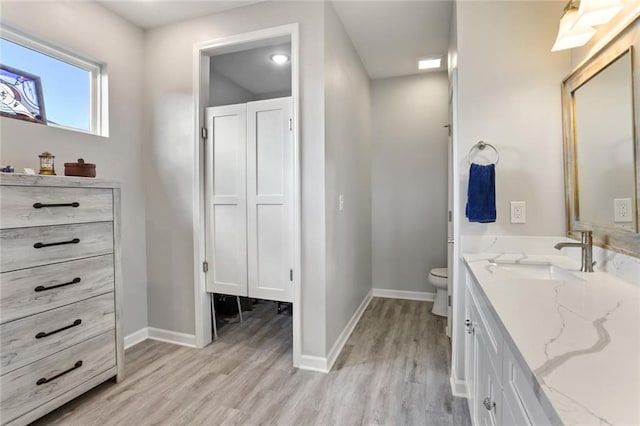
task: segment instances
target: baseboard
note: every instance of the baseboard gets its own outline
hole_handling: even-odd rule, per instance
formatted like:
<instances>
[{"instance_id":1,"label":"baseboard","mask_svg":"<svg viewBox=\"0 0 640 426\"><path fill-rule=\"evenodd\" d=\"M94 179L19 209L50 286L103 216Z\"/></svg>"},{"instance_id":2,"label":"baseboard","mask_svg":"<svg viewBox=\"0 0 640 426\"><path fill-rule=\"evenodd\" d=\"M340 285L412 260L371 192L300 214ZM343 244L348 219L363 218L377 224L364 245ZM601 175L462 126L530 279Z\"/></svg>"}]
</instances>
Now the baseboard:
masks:
<instances>
[{"instance_id":1,"label":"baseboard","mask_svg":"<svg viewBox=\"0 0 640 426\"><path fill-rule=\"evenodd\" d=\"M450 377L450 384L453 397L466 398L468 397L466 386L466 383L462 380L455 378L452 373Z\"/></svg>"},{"instance_id":2,"label":"baseboard","mask_svg":"<svg viewBox=\"0 0 640 426\"><path fill-rule=\"evenodd\" d=\"M372 291L370 291L364 298L344 328L329 352L327 357L322 357L306 355L302 354L300 364L298 368L311 371L326 373L330 372L330 371L355 327L372 299L373 295Z\"/></svg>"},{"instance_id":3,"label":"baseboard","mask_svg":"<svg viewBox=\"0 0 640 426\"><path fill-rule=\"evenodd\" d=\"M318 372L324 373L328 373L329 371L327 367L327 358L323 357L312 356L303 354L301 357L299 368L303 370L313 371Z\"/></svg>"},{"instance_id":4,"label":"baseboard","mask_svg":"<svg viewBox=\"0 0 640 426\"><path fill-rule=\"evenodd\" d=\"M150 339L179 345L196 348L196 336L192 334L181 333L179 332L151 327L148 327L148 338Z\"/></svg>"},{"instance_id":5,"label":"baseboard","mask_svg":"<svg viewBox=\"0 0 640 426\"><path fill-rule=\"evenodd\" d=\"M149 338L149 331L148 327L145 327L132 333L124 337L124 344L125 350L136 345Z\"/></svg>"},{"instance_id":6,"label":"baseboard","mask_svg":"<svg viewBox=\"0 0 640 426\"><path fill-rule=\"evenodd\" d=\"M391 298L398 299L412 300L423 301L434 301L435 297L435 293L415 291L408 291L391 289L373 288L372 291L373 297Z\"/></svg>"},{"instance_id":7,"label":"baseboard","mask_svg":"<svg viewBox=\"0 0 640 426\"><path fill-rule=\"evenodd\" d=\"M149 339L179 345L196 348L196 339L195 335L183 333L152 327L145 327L124 337L124 343L125 349L132 347L145 340Z\"/></svg>"},{"instance_id":8,"label":"baseboard","mask_svg":"<svg viewBox=\"0 0 640 426\"><path fill-rule=\"evenodd\" d=\"M371 301L373 297L373 290L370 290L364 298L354 313L333 345L327 356L327 370L330 371L341 352L348 339Z\"/></svg>"}]
</instances>

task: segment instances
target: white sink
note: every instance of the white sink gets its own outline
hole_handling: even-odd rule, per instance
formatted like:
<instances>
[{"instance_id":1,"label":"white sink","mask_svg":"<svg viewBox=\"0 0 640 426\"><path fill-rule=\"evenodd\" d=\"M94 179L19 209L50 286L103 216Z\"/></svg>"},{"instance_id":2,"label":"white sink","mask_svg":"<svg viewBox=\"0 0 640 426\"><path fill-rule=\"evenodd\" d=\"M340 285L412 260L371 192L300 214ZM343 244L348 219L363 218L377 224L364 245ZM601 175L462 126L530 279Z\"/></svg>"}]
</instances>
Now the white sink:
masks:
<instances>
[{"instance_id":1,"label":"white sink","mask_svg":"<svg viewBox=\"0 0 640 426\"><path fill-rule=\"evenodd\" d=\"M495 275L500 275L506 278L544 280L569 281L585 281L581 277L569 271L549 263L538 264L520 263L505 263L490 260L488 268L489 272Z\"/></svg>"}]
</instances>

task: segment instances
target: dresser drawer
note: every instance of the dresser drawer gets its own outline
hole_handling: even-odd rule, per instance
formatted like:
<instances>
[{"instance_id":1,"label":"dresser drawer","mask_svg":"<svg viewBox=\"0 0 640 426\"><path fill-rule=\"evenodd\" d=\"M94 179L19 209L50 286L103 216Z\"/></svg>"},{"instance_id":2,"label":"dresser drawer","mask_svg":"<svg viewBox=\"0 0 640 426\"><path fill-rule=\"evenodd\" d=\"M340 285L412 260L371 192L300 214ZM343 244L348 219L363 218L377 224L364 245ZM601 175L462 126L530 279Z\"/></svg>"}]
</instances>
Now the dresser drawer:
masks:
<instances>
[{"instance_id":1,"label":"dresser drawer","mask_svg":"<svg viewBox=\"0 0 640 426\"><path fill-rule=\"evenodd\" d=\"M0 410L2 414L2 422L6 423L26 413L73 388L115 365L115 335L112 330L101 335L1 376L0 381Z\"/></svg>"},{"instance_id":2,"label":"dresser drawer","mask_svg":"<svg viewBox=\"0 0 640 426\"><path fill-rule=\"evenodd\" d=\"M113 249L113 222L100 222L96 223L9 229L0 230L0 272L10 271L64 261L111 253Z\"/></svg>"},{"instance_id":3,"label":"dresser drawer","mask_svg":"<svg viewBox=\"0 0 640 426\"><path fill-rule=\"evenodd\" d=\"M107 221L113 220L113 195L111 189L95 188L25 187L21 186L0 186L0 225L1 229L25 227Z\"/></svg>"},{"instance_id":4,"label":"dresser drawer","mask_svg":"<svg viewBox=\"0 0 640 426\"><path fill-rule=\"evenodd\" d=\"M114 290L114 269L113 258L111 254L97 257L66 262L50 265L4 273L0 277L0 323L11 321L103 294Z\"/></svg>"},{"instance_id":5,"label":"dresser drawer","mask_svg":"<svg viewBox=\"0 0 640 426\"><path fill-rule=\"evenodd\" d=\"M108 293L103 295L25 318L0 325L0 374L5 374L9 372L110 330L114 329L115 325L114 302L114 293Z\"/></svg>"}]
</instances>

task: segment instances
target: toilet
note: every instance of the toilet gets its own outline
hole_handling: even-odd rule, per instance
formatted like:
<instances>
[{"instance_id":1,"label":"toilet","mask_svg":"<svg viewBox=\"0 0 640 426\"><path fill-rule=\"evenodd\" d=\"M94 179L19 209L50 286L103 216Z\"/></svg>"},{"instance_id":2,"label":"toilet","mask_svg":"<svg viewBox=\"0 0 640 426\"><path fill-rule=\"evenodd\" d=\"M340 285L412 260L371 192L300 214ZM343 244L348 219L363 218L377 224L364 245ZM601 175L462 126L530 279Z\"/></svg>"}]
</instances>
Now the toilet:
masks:
<instances>
[{"instance_id":1,"label":"toilet","mask_svg":"<svg viewBox=\"0 0 640 426\"><path fill-rule=\"evenodd\" d=\"M446 317L448 313L448 306L447 302L448 294L448 272L447 268L435 268L430 270L428 280L437 290L433 305L432 312L435 315Z\"/></svg>"}]
</instances>

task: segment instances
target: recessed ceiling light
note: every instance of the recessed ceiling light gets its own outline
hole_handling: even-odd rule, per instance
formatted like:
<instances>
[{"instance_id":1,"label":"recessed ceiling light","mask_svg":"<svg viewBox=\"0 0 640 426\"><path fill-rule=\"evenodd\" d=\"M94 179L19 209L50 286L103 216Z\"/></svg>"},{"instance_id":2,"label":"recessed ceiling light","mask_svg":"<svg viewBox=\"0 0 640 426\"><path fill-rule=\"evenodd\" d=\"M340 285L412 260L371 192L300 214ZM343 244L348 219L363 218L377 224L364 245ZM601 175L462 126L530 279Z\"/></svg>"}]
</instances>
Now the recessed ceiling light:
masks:
<instances>
[{"instance_id":1,"label":"recessed ceiling light","mask_svg":"<svg viewBox=\"0 0 640 426\"><path fill-rule=\"evenodd\" d=\"M280 65L287 63L289 60L289 56L285 55L287 54L283 54L277 53L279 54L275 54L271 55L270 59L275 63L279 65Z\"/></svg>"},{"instance_id":2,"label":"recessed ceiling light","mask_svg":"<svg viewBox=\"0 0 640 426\"><path fill-rule=\"evenodd\" d=\"M430 57L432 58L428 58L418 59L418 69L421 70L439 68L441 67L441 57Z\"/></svg>"}]
</instances>

